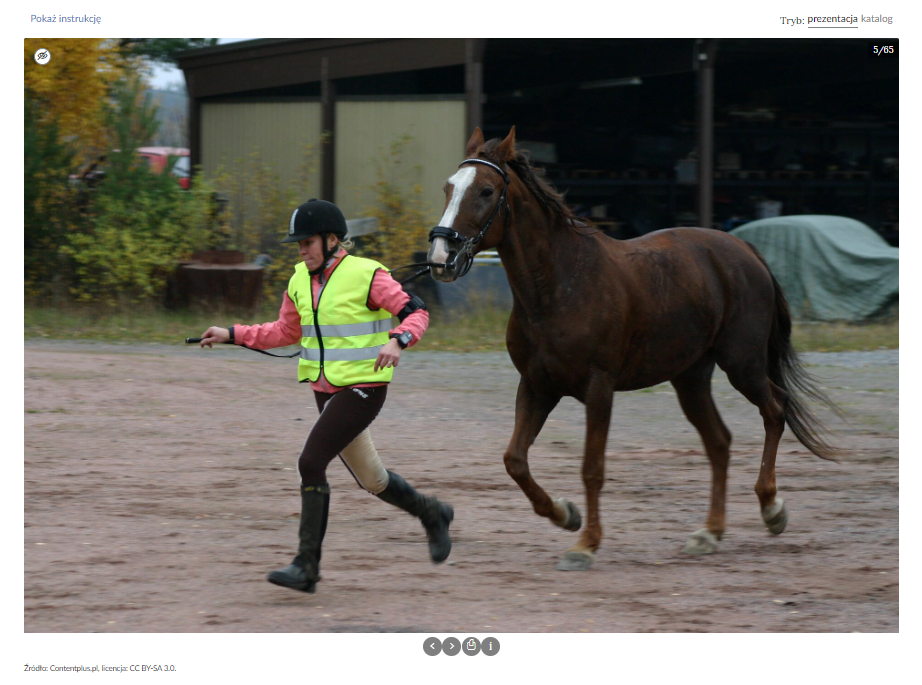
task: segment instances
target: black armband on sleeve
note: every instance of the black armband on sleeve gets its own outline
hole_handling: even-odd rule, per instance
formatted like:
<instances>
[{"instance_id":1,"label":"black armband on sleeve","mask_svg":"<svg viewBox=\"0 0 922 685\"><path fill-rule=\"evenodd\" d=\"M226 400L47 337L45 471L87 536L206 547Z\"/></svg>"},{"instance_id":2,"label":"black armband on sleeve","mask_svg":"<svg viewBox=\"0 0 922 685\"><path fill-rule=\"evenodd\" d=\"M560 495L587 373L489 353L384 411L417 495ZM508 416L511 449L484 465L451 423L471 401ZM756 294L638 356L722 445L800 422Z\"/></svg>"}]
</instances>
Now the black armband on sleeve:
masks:
<instances>
[{"instance_id":1,"label":"black armband on sleeve","mask_svg":"<svg viewBox=\"0 0 922 685\"><path fill-rule=\"evenodd\" d=\"M412 293L408 293L410 298L405 307L396 315L401 323L405 320L405 318L415 311L420 309L425 310L427 309L425 302L418 296Z\"/></svg>"}]
</instances>

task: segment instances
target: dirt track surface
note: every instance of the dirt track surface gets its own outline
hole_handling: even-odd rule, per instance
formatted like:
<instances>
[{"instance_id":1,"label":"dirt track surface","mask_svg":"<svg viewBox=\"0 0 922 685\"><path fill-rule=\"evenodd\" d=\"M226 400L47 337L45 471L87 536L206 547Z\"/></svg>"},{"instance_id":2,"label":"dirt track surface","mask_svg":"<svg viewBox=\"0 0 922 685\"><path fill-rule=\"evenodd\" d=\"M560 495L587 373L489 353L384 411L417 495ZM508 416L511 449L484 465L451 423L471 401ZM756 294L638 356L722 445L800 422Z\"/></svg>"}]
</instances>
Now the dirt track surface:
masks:
<instances>
[{"instance_id":1,"label":"dirt track surface","mask_svg":"<svg viewBox=\"0 0 922 685\"><path fill-rule=\"evenodd\" d=\"M778 454L778 486L792 516L785 534L772 538L763 527L754 488L763 436L759 414L717 374L714 397L734 438L728 489L728 528L717 554L695 558L680 553L687 536L705 524L711 468L669 385L616 396L602 500L603 545L590 572L564 574L553 569L558 558L578 538L538 517L503 468L502 455L512 431L517 374L504 353L462 355L411 351L404 355L384 409L371 430L383 462L425 493L438 495L456 507L450 562L436 567L428 561L424 532L418 522L361 490L338 460L327 470L333 493L318 593L310 596L267 584L266 572L288 564L295 550L299 505L295 459L317 414L309 389L294 382L294 361L273 360L245 350L25 342L25 632L404 632L451 633L679 631L899 631L899 499L898 352L807 355L811 370L852 422L830 421L846 454L839 465L812 456L786 432ZM566 496L585 510L580 465L585 422L582 405L564 399L529 453L534 477L553 497Z\"/></svg>"}]
</instances>

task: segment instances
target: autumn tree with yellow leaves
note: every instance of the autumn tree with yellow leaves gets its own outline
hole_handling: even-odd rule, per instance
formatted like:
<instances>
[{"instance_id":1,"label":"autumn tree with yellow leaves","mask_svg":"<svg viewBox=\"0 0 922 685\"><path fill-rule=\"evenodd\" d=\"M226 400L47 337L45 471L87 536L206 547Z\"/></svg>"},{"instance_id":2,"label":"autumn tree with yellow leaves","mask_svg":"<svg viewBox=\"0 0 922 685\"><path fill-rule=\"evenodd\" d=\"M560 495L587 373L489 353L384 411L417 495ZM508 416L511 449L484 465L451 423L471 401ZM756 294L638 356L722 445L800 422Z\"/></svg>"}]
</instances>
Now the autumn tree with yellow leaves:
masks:
<instances>
[{"instance_id":1,"label":"autumn tree with yellow leaves","mask_svg":"<svg viewBox=\"0 0 922 685\"><path fill-rule=\"evenodd\" d=\"M109 39L87 38L46 39L28 38L24 40L24 86L26 99L36 103L40 126L54 123L61 138L73 147L79 164L109 151L114 142L105 121L106 104L118 82L145 75L150 69L151 62L172 62L178 50L216 44L216 39ZM40 65L33 58L38 49L47 49L52 57L46 64Z\"/></svg>"},{"instance_id":2,"label":"autumn tree with yellow leaves","mask_svg":"<svg viewBox=\"0 0 922 685\"><path fill-rule=\"evenodd\" d=\"M108 39L89 38L49 39L28 39L24 39L24 77L25 99L35 106L36 125L41 128L53 126L62 141L68 144L76 156L76 163L85 162L106 151L110 142L105 122L105 104L114 84L125 77L128 69L140 65L123 59L115 41ZM35 51L45 47L52 57L45 65L39 65L34 58Z\"/></svg>"}]
</instances>

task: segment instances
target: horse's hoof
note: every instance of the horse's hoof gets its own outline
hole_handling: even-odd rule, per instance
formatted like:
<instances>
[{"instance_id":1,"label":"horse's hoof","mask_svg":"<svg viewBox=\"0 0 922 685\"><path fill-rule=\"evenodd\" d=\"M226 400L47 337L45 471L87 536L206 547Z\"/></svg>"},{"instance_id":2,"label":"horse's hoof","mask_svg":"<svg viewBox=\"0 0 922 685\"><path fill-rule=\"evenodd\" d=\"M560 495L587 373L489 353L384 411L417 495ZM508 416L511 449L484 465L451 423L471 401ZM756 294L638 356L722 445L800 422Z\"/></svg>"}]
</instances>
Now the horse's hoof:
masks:
<instances>
[{"instance_id":1,"label":"horse's hoof","mask_svg":"<svg viewBox=\"0 0 922 685\"><path fill-rule=\"evenodd\" d=\"M777 535L781 534L785 529L788 522L788 515L782 498L776 497L772 504L766 507L762 511L762 517L764 522L770 533Z\"/></svg>"},{"instance_id":2,"label":"horse's hoof","mask_svg":"<svg viewBox=\"0 0 922 685\"><path fill-rule=\"evenodd\" d=\"M567 571L585 571L589 570L594 560L594 554L587 551L568 551L556 566L556 570Z\"/></svg>"},{"instance_id":3,"label":"horse's hoof","mask_svg":"<svg viewBox=\"0 0 922 685\"><path fill-rule=\"evenodd\" d=\"M697 555L712 554L718 550L718 538L712 533L706 529L700 529L691 535L683 549L684 553Z\"/></svg>"},{"instance_id":4,"label":"horse's hoof","mask_svg":"<svg viewBox=\"0 0 922 685\"><path fill-rule=\"evenodd\" d=\"M581 528L582 521L580 512L577 506L565 498L558 498L555 502L558 508L562 507L566 512L567 517L563 523L558 523L555 519L553 523L569 531L577 531Z\"/></svg>"}]
</instances>

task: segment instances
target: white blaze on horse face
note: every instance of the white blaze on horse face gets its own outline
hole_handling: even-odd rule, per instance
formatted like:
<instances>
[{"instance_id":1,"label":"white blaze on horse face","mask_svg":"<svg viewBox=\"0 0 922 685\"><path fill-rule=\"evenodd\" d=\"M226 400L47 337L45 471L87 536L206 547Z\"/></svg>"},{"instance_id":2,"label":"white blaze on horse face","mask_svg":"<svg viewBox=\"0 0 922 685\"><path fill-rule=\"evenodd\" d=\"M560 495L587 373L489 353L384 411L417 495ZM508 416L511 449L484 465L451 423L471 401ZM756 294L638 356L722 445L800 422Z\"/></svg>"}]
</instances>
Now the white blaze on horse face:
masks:
<instances>
[{"instance_id":1,"label":"white blaze on horse face","mask_svg":"<svg viewBox=\"0 0 922 685\"><path fill-rule=\"evenodd\" d=\"M453 223L457 216L461 202L467 190L472 183L476 175L476 169L473 167L465 167L457 171L453 176L449 178L448 183L453 189L452 196L439 225L444 227L451 228Z\"/></svg>"},{"instance_id":2,"label":"white blaze on horse face","mask_svg":"<svg viewBox=\"0 0 922 685\"><path fill-rule=\"evenodd\" d=\"M457 171L453 176L447 180L452 189L451 199L439 223L441 227L453 228L453 223L457 217L464 195L473 182L476 175L476 169L472 167L465 167ZM433 242L433 246L430 255L430 261L445 263L449 257L446 247L446 242L444 238L436 238Z\"/></svg>"}]
</instances>

